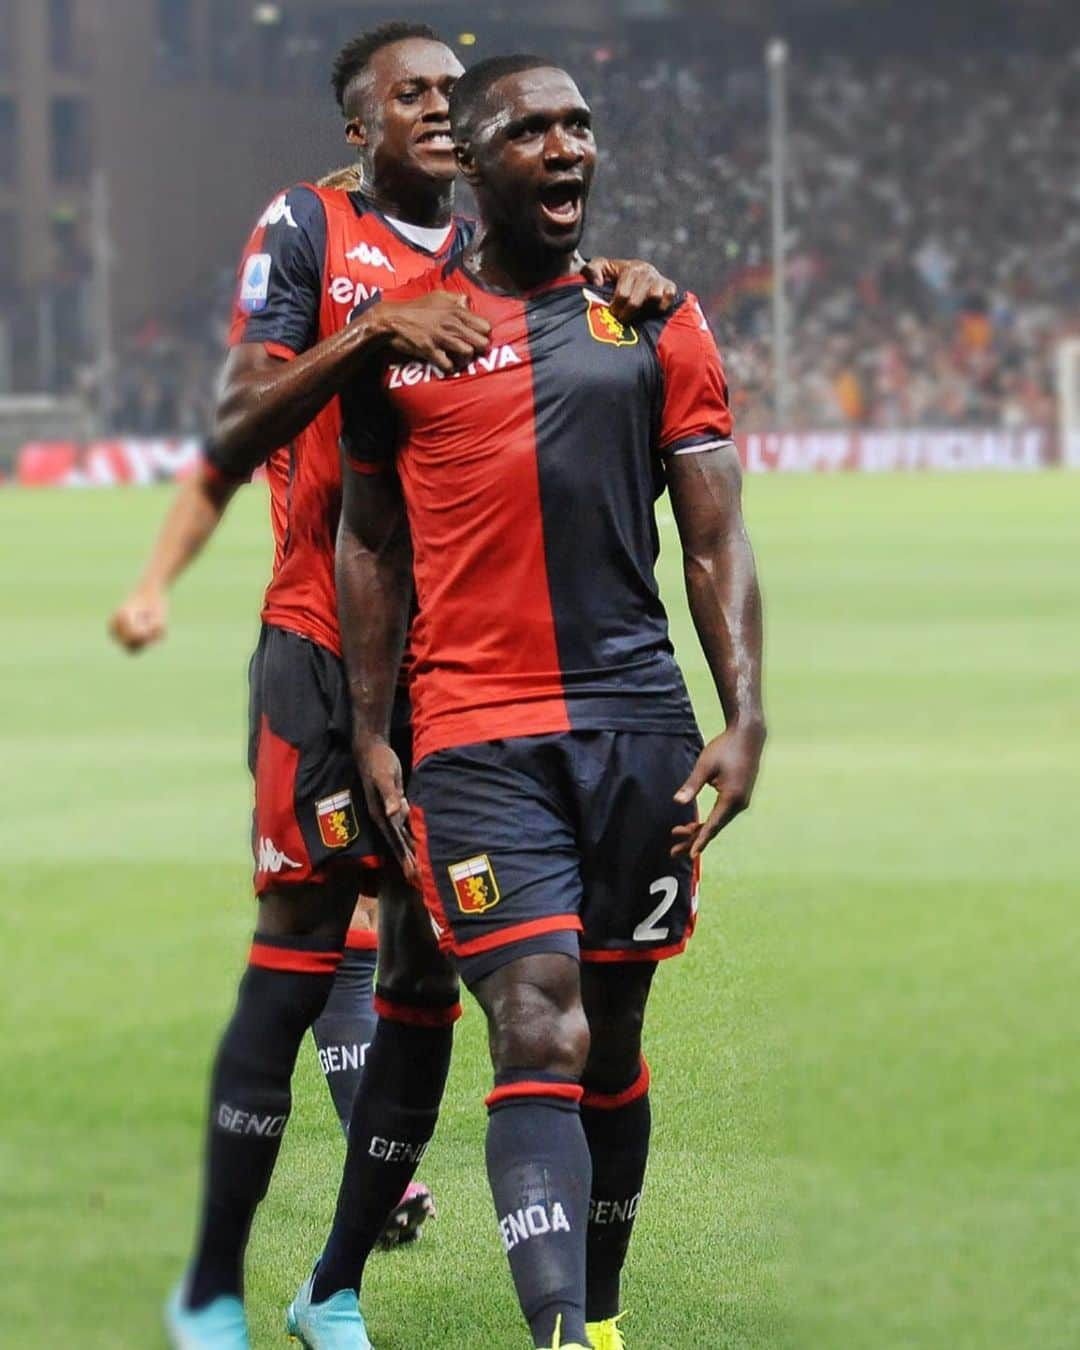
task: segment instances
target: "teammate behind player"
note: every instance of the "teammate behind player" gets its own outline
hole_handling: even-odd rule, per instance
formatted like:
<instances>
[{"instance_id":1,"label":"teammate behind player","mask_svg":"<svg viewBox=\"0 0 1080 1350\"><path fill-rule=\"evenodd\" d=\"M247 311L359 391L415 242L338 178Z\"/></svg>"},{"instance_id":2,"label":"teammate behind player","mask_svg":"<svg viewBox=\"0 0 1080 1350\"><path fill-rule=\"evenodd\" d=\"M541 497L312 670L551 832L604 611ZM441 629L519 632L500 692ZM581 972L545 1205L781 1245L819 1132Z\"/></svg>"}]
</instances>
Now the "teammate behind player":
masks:
<instances>
[{"instance_id":1,"label":"teammate behind player","mask_svg":"<svg viewBox=\"0 0 1080 1350\"><path fill-rule=\"evenodd\" d=\"M349 708L339 655L332 554L340 499L337 388L380 348L427 359L445 369L486 349L488 326L451 297L433 296L426 305L379 303L358 330L340 331L355 300L415 275L459 247L470 227L451 216L454 164L447 133L448 94L462 67L429 28L395 25L359 39L344 50L334 73L352 142L359 147L366 193L298 186L272 201L245 251L218 413L203 473L178 499L164 533L155 582L167 582L216 524L236 487L266 460L276 549L259 645L252 663L250 764L255 778L255 886L259 901L256 931L236 1008L222 1039L211 1082L202 1214L194 1257L168 1311L169 1331L178 1346L241 1349L249 1342L242 1304L243 1257L254 1210L266 1191L290 1108L290 1081L301 1039L327 1004L358 890L380 851L361 804L349 749ZM380 987L395 1030L369 1049L365 1068L375 1100L393 1106L407 1090L413 1130L430 1136L441 1096L457 1004L456 981L430 942L430 930L414 921L404 969L386 949L380 959ZM374 1242L403 1189L394 1166L375 1167L361 1222ZM396 923L409 926L408 908L392 905ZM383 886L409 892L389 869ZM407 708L399 727L407 741Z\"/></svg>"},{"instance_id":2,"label":"teammate behind player","mask_svg":"<svg viewBox=\"0 0 1080 1350\"><path fill-rule=\"evenodd\" d=\"M534 57L482 61L457 83L451 105L460 162L481 206L484 233L463 257L405 288L403 296L446 287L493 324L489 352L449 378L430 364L392 360L346 396L342 443L348 458L338 556L339 601L358 756L371 812L402 851L413 828L425 899L441 940L487 1015L496 1085L488 1098L487 1166L504 1246L534 1345L619 1347L620 1276L644 1180L651 1117L640 1033L655 963L682 950L692 928L697 859L710 840L749 802L762 749L760 594L740 507L740 472L719 356L695 298L683 295L669 315L626 327L582 275L578 248L596 156L589 111L569 75ZM674 660L654 573L658 542L652 502L666 481L682 542L690 610L722 703L728 729L702 748L684 682ZM348 1220L357 1154L351 1143L334 1226L319 1263L290 1308L290 1326L311 1347L352 1347L347 1312L356 1283ZM415 756L410 813L388 733L413 576L420 610L412 631ZM719 796L703 824L693 801L707 782ZM329 1310L339 1313L333 1339L322 1335Z\"/></svg>"}]
</instances>

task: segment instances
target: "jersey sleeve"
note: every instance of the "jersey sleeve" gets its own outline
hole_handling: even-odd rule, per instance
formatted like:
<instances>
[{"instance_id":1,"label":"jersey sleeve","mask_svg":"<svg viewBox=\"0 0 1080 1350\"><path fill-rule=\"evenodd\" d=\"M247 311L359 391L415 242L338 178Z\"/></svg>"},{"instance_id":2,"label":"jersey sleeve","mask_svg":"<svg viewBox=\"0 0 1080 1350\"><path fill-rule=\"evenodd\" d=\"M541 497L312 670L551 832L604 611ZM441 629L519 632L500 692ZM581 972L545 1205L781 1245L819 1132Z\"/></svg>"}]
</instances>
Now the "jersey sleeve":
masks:
<instances>
[{"instance_id":1,"label":"jersey sleeve","mask_svg":"<svg viewBox=\"0 0 1080 1350\"><path fill-rule=\"evenodd\" d=\"M216 443L210 440L203 447L201 466L201 472L208 482L223 484L242 484L250 481L254 472L253 466L230 463L221 452Z\"/></svg>"},{"instance_id":2,"label":"jersey sleeve","mask_svg":"<svg viewBox=\"0 0 1080 1350\"><path fill-rule=\"evenodd\" d=\"M240 264L228 345L262 342L273 355L288 359L308 349L317 341L327 230L325 207L314 189L301 185L277 196L260 217L246 247Z\"/></svg>"},{"instance_id":3,"label":"jersey sleeve","mask_svg":"<svg viewBox=\"0 0 1080 1350\"><path fill-rule=\"evenodd\" d=\"M716 343L696 297L687 292L675 312L665 326L656 346L663 377L663 391L659 422L658 450L663 457L707 451L731 443L733 424L728 398L728 388Z\"/></svg>"}]
</instances>

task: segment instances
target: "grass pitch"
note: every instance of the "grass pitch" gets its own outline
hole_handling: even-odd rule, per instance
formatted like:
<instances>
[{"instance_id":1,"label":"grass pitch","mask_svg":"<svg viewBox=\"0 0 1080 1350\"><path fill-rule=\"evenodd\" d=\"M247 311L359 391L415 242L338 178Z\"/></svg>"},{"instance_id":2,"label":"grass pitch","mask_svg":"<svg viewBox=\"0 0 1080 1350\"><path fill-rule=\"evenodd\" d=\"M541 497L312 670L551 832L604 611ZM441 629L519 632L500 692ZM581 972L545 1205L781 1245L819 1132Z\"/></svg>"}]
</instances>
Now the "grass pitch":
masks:
<instances>
[{"instance_id":1,"label":"grass pitch","mask_svg":"<svg viewBox=\"0 0 1080 1350\"><path fill-rule=\"evenodd\" d=\"M632 1350L937 1347L953 1350L1060 1350L1080 1344L1080 1085L1076 1048L1080 679L1080 475L758 480L748 483L748 511L767 601L770 743L755 808L710 850L698 936L659 978L648 1033L657 1126L649 1186L624 1289ZM166 506L165 492L39 493L0 492L4 565L0 931L5 961L2 1056L0 1341L38 1350L160 1347L159 1302L184 1260L193 1221L205 1072L242 967L250 923L244 671L269 559L264 501L258 489L241 496L208 556L179 587L168 644L133 661L106 645L103 620L135 572ZM464 1018L440 1131L423 1170L443 1211L418 1248L374 1260L364 1299L378 1350L526 1346L497 1239L481 1162L487 1063L476 1006ZM280 1315L326 1231L343 1148L310 1045L294 1086L295 1107L274 1186L258 1220L248 1263L254 1345L285 1344ZM719 720L681 599L678 556L670 541L661 567L681 654L705 729Z\"/></svg>"}]
</instances>

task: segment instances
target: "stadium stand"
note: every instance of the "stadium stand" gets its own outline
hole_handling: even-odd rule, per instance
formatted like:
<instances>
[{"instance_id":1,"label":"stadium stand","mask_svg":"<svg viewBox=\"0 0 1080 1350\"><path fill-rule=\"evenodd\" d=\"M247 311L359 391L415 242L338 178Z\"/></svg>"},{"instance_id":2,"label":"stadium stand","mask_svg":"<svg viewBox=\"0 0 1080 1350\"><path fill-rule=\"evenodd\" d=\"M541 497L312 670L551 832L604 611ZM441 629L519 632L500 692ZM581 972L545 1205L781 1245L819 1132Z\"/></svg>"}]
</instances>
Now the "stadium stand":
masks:
<instances>
[{"instance_id":1,"label":"stadium stand","mask_svg":"<svg viewBox=\"0 0 1080 1350\"><path fill-rule=\"evenodd\" d=\"M1080 49L1068 53L1025 51L1004 44L967 54L871 52L858 62L796 53L790 80L791 173L788 281L793 304L792 399L795 425L805 428L1020 427L1054 422L1053 351L1062 338L1080 331ZM604 155L587 238L608 253L648 258L702 295L726 356L743 431L771 428L771 381L768 145L763 70L746 56L719 74L706 59L667 48L664 58L582 49L560 55L580 76L595 109ZM197 432L205 419L224 332L232 272L224 254L221 268L179 313L150 317L122 354L116 432Z\"/></svg>"}]
</instances>

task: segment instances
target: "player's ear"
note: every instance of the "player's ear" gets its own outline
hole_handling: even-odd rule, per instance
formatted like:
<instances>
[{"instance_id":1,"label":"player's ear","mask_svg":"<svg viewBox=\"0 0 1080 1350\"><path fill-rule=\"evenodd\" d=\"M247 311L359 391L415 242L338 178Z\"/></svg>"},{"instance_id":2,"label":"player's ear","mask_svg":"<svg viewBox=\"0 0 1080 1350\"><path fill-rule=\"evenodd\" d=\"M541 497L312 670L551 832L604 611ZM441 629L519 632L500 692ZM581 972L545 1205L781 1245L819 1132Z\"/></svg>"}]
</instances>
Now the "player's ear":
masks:
<instances>
[{"instance_id":1,"label":"player's ear","mask_svg":"<svg viewBox=\"0 0 1080 1350\"><path fill-rule=\"evenodd\" d=\"M466 182L475 187L479 182L481 177L475 153L472 147L468 142L455 142L454 152L459 171Z\"/></svg>"},{"instance_id":2,"label":"player's ear","mask_svg":"<svg viewBox=\"0 0 1080 1350\"><path fill-rule=\"evenodd\" d=\"M362 147L367 145L367 131L363 121L356 116L347 121L345 130L346 140L351 145Z\"/></svg>"}]
</instances>

